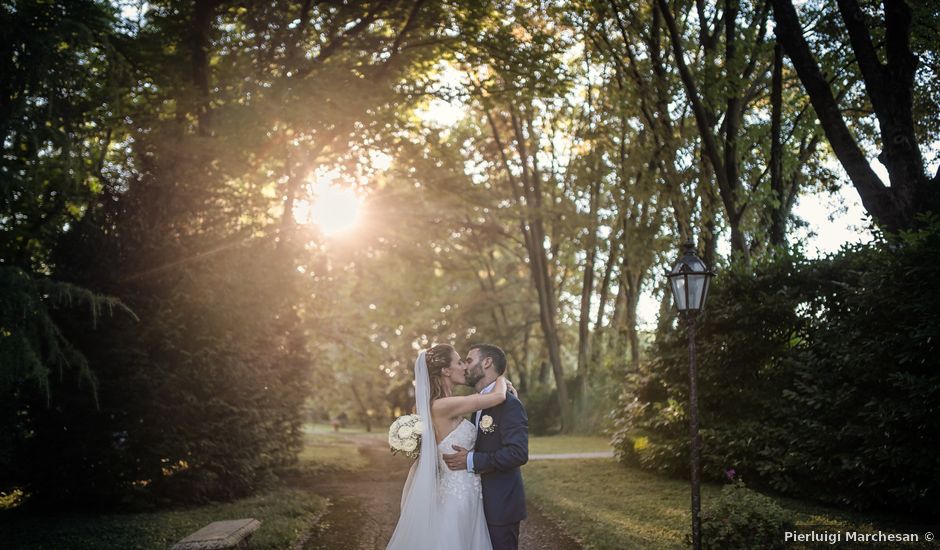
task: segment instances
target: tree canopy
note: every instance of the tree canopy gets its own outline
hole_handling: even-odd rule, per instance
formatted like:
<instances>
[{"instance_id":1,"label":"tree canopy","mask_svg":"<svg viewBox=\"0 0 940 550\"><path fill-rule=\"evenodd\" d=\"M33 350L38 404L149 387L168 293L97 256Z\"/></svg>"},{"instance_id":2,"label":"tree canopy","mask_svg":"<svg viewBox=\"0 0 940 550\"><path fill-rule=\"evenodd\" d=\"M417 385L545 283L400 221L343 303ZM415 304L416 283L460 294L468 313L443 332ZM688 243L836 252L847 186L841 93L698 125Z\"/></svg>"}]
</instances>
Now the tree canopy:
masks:
<instances>
[{"instance_id":1,"label":"tree canopy","mask_svg":"<svg viewBox=\"0 0 940 550\"><path fill-rule=\"evenodd\" d=\"M264 3L213 0L144 2L85 0L73 2L6 1L0 9L0 378L0 488L23 487L39 503L205 500L248 493L295 458L304 422L344 418L378 429L413 405L411 365L418 350L436 342L500 344L537 432L614 430L629 460L668 471L682 455L669 422L658 423L684 395L675 358L676 319L661 274L683 242L692 240L707 264L732 273L717 288L747 288L751 275L786 294L776 303L755 290L746 300L772 309L765 356L738 354L737 339L750 325L731 289L716 293L716 337L733 346L713 349L715 365L733 364L751 375L772 371L777 385L752 384L744 402L799 404L829 393L846 378L822 377L824 387L803 391L816 371L838 362L840 349L817 315L842 327L858 323L852 293L841 294L819 281L836 266L852 269L869 256L902 301L915 299L892 281L898 265L928 269L894 248L922 246L937 228L940 97L937 33L940 11L934 3L760 0L557 0L453 2L280 0ZM851 186L870 217L871 247L828 259L804 259L794 205ZM795 465L774 463L760 474L778 490L800 493L819 479L784 484ZM662 436L665 457L631 455L638 438ZM766 447L774 451L799 427L794 419ZM922 507L922 497L896 490L894 503ZM795 288L826 295L826 304L786 293ZM833 501L873 503L833 489ZM351 227L335 233L326 220L336 217ZM739 409L714 417L726 429ZM347 203L328 201L329 190L347 193ZM901 369L884 377L924 376L928 374ZM887 458L874 457L869 471L881 472ZM898 402L914 386L896 383ZM867 378L861 395L877 391Z\"/></svg>"}]
</instances>

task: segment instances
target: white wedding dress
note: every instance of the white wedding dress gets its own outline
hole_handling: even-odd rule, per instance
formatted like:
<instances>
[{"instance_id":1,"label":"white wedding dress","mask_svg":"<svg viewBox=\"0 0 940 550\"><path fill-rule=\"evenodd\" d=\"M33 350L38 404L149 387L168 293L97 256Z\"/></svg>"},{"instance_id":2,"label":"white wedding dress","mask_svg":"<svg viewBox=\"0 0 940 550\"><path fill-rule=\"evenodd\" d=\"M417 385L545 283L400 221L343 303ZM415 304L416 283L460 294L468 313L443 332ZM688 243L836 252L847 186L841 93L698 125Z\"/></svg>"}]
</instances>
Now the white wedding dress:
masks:
<instances>
[{"instance_id":1,"label":"white wedding dress","mask_svg":"<svg viewBox=\"0 0 940 550\"><path fill-rule=\"evenodd\" d=\"M416 409L423 422L420 456L410 469L403 491L399 520L386 550L492 550L483 507L482 486L479 476L464 470L452 471L446 465L441 455L453 453L452 444L473 450L477 431L473 423L463 419L453 431L436 444L430 414L429 382L424 350L415 362L416 384Z\"/></svg>"},{"instance_id":2,"label":"white wedding dress","mask_svg":"<svg viewBox=\"0 0 940 550\"><path fill-rule=\"evenodd\" d=\"M450 470L439 456L439 468L441 472L438 484L438 501L440 508L441 531L445 539L438 548L446 548L476 550L491 550L491 543L484 513L480 476L464 470ZM477 430L473 423L463 419L454 430L438 444L439 454L453 453L452 445L457 445L466 449L473 449L476 440Z\"/></svg>"}]
</instances>

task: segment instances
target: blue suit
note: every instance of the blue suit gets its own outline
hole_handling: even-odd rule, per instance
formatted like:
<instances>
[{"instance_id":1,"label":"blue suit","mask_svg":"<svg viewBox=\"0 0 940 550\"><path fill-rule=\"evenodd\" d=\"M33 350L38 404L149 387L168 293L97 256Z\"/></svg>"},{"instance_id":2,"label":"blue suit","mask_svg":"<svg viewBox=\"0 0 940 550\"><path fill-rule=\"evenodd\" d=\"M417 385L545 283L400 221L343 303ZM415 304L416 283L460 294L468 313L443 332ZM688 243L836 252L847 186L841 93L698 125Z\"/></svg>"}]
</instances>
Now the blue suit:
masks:
<instances>
[{"instance_id":1,"label":"blue suit","mask_svg":"<svg viewBox=\"0 0 940 550\"><path fill-rule=\"evenodd\" d=\"M492 430L487 433L479 426L472 460L474 471L481 474L484 510L494 550L515 550L518 546L519 523L527 517L524 489L520 467L528 461L528 419L522 403L513 394L508 394L505 402L495 407L482 411L481 419L489 415L493 420Z\"/></svg>"}]
</instances>

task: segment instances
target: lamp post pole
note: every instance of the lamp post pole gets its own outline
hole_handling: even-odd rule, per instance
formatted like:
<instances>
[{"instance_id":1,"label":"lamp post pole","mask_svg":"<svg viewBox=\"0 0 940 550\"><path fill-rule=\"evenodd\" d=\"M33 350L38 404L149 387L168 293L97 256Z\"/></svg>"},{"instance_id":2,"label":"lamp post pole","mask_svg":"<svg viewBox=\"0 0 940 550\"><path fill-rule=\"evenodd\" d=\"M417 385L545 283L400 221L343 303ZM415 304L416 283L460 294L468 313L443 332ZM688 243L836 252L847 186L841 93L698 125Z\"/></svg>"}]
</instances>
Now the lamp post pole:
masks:
<instances>
[{"instance_id":1,"label":"lamp post pole","mask_svg":"<svg viewBox=\"0 0 940 550\"><path fill-rule=\"evenodd\" d=\"M690 390L689 396L690 400L690 437L691 447L690 451L691 475L692 538L694 550L701 550L701 511L700 488L700 449L701 445L699 432L698 397L695 346L696 312L689 311L685 315L688 335Z\"/></svg>"},{"instance_id":2,"label":"lamp post pole","mask_svg":"<svg viewBox=\"0 0 940 550\"><path fill-rule=\"evenodd\" d=\"M689 374L690 450L691 484L692 540L694 550L701 550L701 527L700 464L701 442L699 434L698 393L695 348L696 322L698 314L704 307L709 287L709 282L714 273L709 270L702 260L695 255L695 246L690 242L685 245L684 254L667 274L680 318L686 323L689 353Z\"/></svg>"}]
</instances>

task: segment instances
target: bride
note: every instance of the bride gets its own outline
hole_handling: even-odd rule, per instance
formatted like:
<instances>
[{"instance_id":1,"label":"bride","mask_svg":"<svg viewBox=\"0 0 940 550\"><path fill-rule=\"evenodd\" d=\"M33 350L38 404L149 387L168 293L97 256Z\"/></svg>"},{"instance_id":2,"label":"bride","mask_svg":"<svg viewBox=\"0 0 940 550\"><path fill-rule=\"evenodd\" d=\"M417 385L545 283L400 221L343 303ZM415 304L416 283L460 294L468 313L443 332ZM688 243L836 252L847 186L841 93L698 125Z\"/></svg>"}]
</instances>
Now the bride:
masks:
<instances>
[{"instance_id":1,"label":"bride","mask_svg":"<svg viewBox=\"0 0 940 550\"><path fill-rule=\"evenodd\" d=\"M477 432L476 426L464 417L473 412L499 405L506 399L507 385L505 378L500 375L492 393L463 396L453 396L453 387L466 383L466 368L456 350L448 344L440 344L420 353L415 363L416 399L417 413L424 422L419 458L412 466L403 490L400 518L386 550L491 550L491 543L484 514L480 476L464 470L454 471L449 469L441 458L442 452L451 453L453 444L473 450Z\"/></svg>"}]
</instances>

